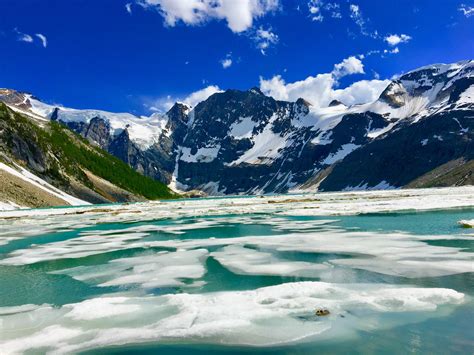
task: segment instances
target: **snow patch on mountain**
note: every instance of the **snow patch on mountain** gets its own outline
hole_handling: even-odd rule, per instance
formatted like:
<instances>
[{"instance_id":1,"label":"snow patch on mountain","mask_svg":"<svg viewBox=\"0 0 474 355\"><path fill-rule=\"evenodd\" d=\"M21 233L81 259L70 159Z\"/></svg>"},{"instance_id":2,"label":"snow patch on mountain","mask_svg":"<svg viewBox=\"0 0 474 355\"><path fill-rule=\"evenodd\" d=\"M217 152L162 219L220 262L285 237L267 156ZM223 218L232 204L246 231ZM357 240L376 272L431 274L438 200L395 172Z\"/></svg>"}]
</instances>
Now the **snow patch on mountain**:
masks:
<instances>
[{"instance_id":1,"label":"snow patch on mountain","mask_svg":"<svg viewBox=\"0 0 474 355\"><path fill-rule=\"evenodd\" d=\"M440 63L424 66L416 69L412 71L408 72L408 74L429 70L435 71L437 75L441 75L447 73L448 73L448 77L452 77L458 74L463 69L467 67L472 67L474 64L473 60L467 60L449 64Z\"/></svg>"},{"instance_id":2,"label":"snow patch on mountain","mask_svg":"<svg viewBox=\"0 0 474 355\"><path fill-rule=\"evenodd\" d=\"M460 99L458 101L459 104L472 104L474 101L474 85L472 85L460 95Z\"/></svg>"},{"instance_id":3,"label":"snow patch on mountain","mask_svg":"<svg viewBox=\"0 0 474 355\"><path fill-rule=\"evenodd\" d=\"M347 144L342 145L338 151L327 156L322 162L323 164L330 165L338 161L343 159L353 151L361 146L351 143L349 143Z\"/></svg>"},{"instance_id":4,"label":"snow patch on mountain","mask_svg":"<svg viewBox=\"0 0 474 355\"><path fill-rule=\"evenodd\" d=\"M214 147L204 147L197 149L196 153L194 154L191 153L191 148L187 147L182 147L180 160L191 163L208 163L213 161L217 156L221 147L220 143Z\"/></svg>"},{"instance_id":5,"label":"snow patch on mountain","mask_svg":"<svg viewBox=\"0 0 474 355\"><path fill-rule=\"evenodd\" d=\"M240 139L251 138L253 130L258 123L258 122L253 121L251 116L246 116L248 117L242 117L237 121L233 124L231 126L229 130L229 135L235 138L236 139Z\"/></svg>"},{"instance_id":6,"label":"snow patch on mountain","mask_svg":"<svg viewBox=\"0 0 474 355\"><path fill-rule=\"evenodd\" d=\"M15 164L15 168L9 166L5 164L0 162L0 169L23 180L53 196L57 197L61 199L71 206L90 205L91 204L87 202L72 196L62 191L48 183L39 177L33 174L27 170Z\"/></svg>"},{"instance_id":7,"label":"snow patch on mountain","mask_svg":"<svg viewBox=\"0 0 474 355\"><path fill-rule=\"evenodd\" d=\"M253 142L253 146L237 159L225 165L234 166L244 163L257 165L262 164L271 164L272 161L280 156L280 151L285 147L291 144L291 140L288 140L286 136L282 136L274 132L272 128L272 121L259 133L251 138Z\"/></svg>"},{"instance_id":8,"label":"snow patch on mountain","mask_svg":"<svg viewBox=\"0 0 474 355\"><path fill-rule=\"evenodd\" d=\"M292 120L292 125L297 128L307 127L311 127L313 131L327 131L335 127L341 120L344 115L353 111L355 111L355 108L348 108L342 104L337 106L332 106L323 108L312 106L309 107L309 113L306 115L301 115L296 118Z\"/></svg>"},{"instance_id":9,"label":"snow patch on mountain","mask_svg":"<svg viewBox=\"0 0 474 355\"><path fill-rule=\"evenodd\" d=\"M384 180L374 186L370 186L370 188L367 183L365 183L361 182L359 185L355 186L348 186L341 191L362 191L383 190L391 190L398 189L398 188L391 185L386 181Z\"/></svg>"}]
</instances>

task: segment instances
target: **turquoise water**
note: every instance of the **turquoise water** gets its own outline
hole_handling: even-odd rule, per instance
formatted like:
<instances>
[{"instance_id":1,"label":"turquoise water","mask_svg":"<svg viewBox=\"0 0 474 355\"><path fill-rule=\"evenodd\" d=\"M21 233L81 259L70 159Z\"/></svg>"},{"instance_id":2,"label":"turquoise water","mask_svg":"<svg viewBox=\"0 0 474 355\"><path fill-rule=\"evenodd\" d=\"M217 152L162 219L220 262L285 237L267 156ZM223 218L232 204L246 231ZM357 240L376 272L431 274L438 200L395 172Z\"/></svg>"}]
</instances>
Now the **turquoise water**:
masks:
<instances>
[{"instance_id":1,"label":"turquoise water","mask_svg":"<svg viewBox=\"0 0 474 355\"><path fill-rule=\"evenodd\" d=\"M474 209L454 209L430 212L374 214L330 217L287 216L267 214L205 216L90 224L76 227L77 217L52 219L44 234L22 235L26 226L19 223L0 238L13 238L0 247L0 348L5 352L41 353L61 349L67 352L122 354L126 353L159 354L194 353L198 354L239 353L305 354L314 353L472 353L474 346L474 266L472 257L474 238L469 230L460 228L456 221L474 218ZM328 317L317 317L313 314L318 304L332 311ZM284 285L293 285L290 291Z\"/></svg>"}]
</instances>

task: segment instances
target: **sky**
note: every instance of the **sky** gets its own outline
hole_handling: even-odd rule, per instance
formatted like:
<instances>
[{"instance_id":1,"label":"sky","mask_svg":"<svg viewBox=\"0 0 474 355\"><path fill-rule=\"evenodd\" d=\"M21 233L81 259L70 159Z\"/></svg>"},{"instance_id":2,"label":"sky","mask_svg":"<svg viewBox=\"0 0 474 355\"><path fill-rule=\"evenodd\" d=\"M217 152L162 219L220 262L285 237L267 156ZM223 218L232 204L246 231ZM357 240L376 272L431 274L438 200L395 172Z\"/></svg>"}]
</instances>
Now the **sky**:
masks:
<instances>
[{"instance_id":1,"label":"sky","mask_svg":"<svg viewBox=\"0 0 474 355\"><path fill-rule=\"evenodd\" d=\"M474 0L254 0L0 0L0 86L30 92L45 102L77 108L91 108L146 115L156 111L166 111L174 101L183 101L193 105L220 90L258 87L265 93L278 99L292 100L303 97L315 105L324 106L335 98L347 104L367 102L377 97L391 78L419 67L435 63L448 63L474 58Z\"/></svg>"}]
</instances>

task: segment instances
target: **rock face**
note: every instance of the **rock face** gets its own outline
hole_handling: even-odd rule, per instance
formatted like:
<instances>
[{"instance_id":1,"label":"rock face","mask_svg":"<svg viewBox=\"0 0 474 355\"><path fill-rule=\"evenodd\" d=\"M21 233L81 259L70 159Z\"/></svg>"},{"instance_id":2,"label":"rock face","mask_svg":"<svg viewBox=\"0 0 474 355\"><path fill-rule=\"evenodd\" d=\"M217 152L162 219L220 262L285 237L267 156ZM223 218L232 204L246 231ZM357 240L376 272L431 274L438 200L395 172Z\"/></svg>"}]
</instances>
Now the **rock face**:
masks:
<instances>
[{"instance_id":1,"label":"rock face","mask_svg":"<svg viewBox=\"0 0 474 355\"><path fill-rule=\"evenodd\" d=\"M334 99L328 107L315 107L302 98L294 102L279 101L264 95L257 87L247 91L229 90L213 95L193 108L177 102L167 113L144 117L93 110L74 110L49 106L31 96L14 92L0 95L0 100L62 123L88 140L119 158L141 173L185 191L200 190L208 194L245 194L283 192L299 189L341 190L346 189L395 188L406 186L423 176L425 182L430 173L441 166L456 166L456 171L469 172L473 160L474 64L472 60L448 65L440 64L424 67L406 74L391 82L375 102L349 107Z\"/></svg>"}]
</instances>

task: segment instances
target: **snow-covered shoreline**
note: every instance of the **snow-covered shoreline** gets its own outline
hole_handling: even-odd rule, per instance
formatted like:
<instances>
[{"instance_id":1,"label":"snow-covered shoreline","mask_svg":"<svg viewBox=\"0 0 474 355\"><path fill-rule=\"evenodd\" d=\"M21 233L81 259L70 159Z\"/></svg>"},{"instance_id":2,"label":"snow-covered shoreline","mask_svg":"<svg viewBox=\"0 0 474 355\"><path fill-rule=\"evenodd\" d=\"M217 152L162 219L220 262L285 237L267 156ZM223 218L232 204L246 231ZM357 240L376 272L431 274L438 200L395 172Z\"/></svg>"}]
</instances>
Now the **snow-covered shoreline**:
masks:
<instances>
[{"instance_id":1,"label":"snow-covered shoreline","mask_svg":"<svg viewBox=\"0 0 474 355\"><path fill-rule=\"evenodd\" d=\"M236 196L217 198L189 199L166 201L153 201L141 203L104 205L74 206L62 208L28 209L5 211L0 211L0 219L6 219L24 217L83 215L95 216L100 215L100 219L110 221L121 219L125 216L135 215L137 219L164 218L190 216L261 213L271 213L283 215L335 216L340 215L353 215L371 213L382 213L402 211L420 211L441 209L474 207L474 186L441 188L394 190L342 192L255 196ZM290 210L280 208L289 203L295 207Z\"/></svg>"}]
</instances>

